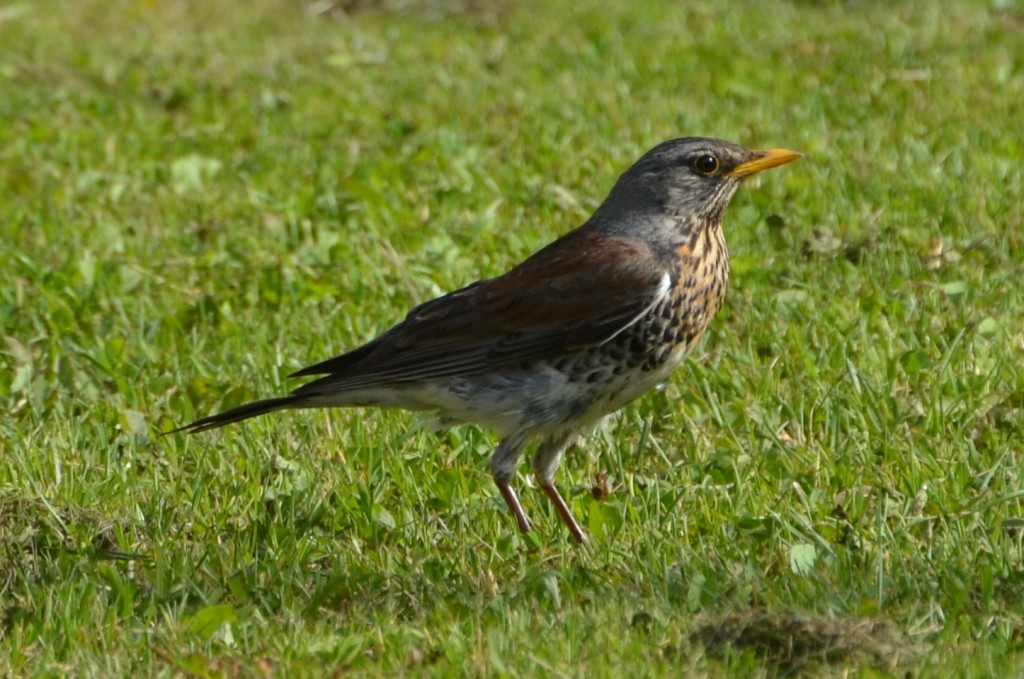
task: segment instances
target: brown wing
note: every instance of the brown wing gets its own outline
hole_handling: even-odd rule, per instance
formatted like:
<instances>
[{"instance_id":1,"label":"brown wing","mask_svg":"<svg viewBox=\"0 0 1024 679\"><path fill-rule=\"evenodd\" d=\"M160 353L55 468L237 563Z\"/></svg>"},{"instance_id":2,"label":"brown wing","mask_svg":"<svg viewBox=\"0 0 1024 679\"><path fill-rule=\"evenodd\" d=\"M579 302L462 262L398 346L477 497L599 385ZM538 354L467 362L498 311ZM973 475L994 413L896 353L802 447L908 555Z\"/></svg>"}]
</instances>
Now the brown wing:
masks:
<instances>
[{"instance_id":1,"label":"brown wing","mask_svg":"<svg viewBox=\"0 0 1024 679\"><path fill-rule=\"evenodd\" d=\"M604 343L629 326L669 291L669 273L649 247L642 243L580 229L556 241L501 277L479 282L414 308L404 321L361 348L296 372L294 376L329 375L297 389L296 394L349 389L373 384L396 383L451 376L522 363Z\"/></svg>"}]
</instances>

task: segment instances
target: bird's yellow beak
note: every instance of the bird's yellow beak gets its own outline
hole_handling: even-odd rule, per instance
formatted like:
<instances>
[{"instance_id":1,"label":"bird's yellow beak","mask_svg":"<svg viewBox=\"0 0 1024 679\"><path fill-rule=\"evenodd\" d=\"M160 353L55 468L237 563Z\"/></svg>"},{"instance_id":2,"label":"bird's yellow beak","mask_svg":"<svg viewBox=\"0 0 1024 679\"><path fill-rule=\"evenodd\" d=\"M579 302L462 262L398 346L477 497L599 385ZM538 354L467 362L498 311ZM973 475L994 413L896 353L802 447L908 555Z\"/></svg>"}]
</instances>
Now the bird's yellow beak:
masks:
<instances>
[{"instance_id":1,"label":"bird's yellow beak","mask_svg":"<svg viewBox=\"0 0 1024 679\"><path fill-rule=\"evenodd\" d=\"M773 149L762 151L756 151L753 158L735 167L727 176L742 178L764 170L779 166L793 161L801 157L801 153L785 149Z\"/></svg>"}]
</instances>

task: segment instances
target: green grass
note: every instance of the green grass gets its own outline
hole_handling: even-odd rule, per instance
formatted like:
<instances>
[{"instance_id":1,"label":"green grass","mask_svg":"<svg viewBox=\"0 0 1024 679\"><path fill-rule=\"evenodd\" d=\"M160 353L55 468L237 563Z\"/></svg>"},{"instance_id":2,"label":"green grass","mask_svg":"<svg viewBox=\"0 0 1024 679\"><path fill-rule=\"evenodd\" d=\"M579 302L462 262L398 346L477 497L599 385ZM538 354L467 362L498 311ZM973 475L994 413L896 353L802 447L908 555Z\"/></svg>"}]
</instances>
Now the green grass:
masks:
<instances>
[{"instance_id":1,"label":"green grass","mask_svg":"<svg viewBox=\"0 0 1024 679\"><path fill-rule=\"evenodd\" d=\"M1024 672L1024 200L1024 60L1024 8L1016 0L867 2L419 3L315 15L300 1L211 2L69 1L12 2L0 9L0 400L0 674L53 676L319 676L352 671L367 675L761 676L800 670L836 675L1009 676ZM485 469L495 438L471 426L433 434L404 412L286 413L200 436L158 436L166 429L250 398L285 393L289 371L364 342L402 317L411 305L507 268L587 217L626 166L659 140L693 133L802 150L807 158L745 186L726 216L733 266L731 295L706 340L664 390L639 400L567 457L558 479L593 540L588 550L573 547L548 502L518 478L536 533L520 537ZM796 615L826 626L877 620L884 637L786 659L786 622ZM714 644L736 618L770 622L768 631ZM605 473L612 493L600 502L588 492Z\"/></svg>"}]
</instances>

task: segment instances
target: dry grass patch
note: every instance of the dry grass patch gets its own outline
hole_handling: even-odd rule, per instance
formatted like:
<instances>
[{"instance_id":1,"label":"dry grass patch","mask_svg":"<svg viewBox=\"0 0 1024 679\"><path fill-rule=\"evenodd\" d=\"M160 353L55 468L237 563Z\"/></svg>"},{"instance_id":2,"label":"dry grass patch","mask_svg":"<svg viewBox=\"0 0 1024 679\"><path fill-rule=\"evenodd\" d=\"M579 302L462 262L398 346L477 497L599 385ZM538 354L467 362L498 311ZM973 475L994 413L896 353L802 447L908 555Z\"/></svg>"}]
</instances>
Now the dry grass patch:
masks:
<instances>
[{"instance_id":1,"label":"dry grass patch","mask_svg":"<svg viewBox=\"0 0 1024 679\"><path fill-rule=\"evenodd\" d=\"M875 617L853 617L835 618L795 612L750 611L730 614L705 621L690 636L690 641L702 645L711 657L723 657L732 649L742 652L748 650L757 656L774 664L782 675L794 674L815 665L826 664L869 666L890 672L920 653L920 648L889 620Z\"/></svg>"}]
</instances>

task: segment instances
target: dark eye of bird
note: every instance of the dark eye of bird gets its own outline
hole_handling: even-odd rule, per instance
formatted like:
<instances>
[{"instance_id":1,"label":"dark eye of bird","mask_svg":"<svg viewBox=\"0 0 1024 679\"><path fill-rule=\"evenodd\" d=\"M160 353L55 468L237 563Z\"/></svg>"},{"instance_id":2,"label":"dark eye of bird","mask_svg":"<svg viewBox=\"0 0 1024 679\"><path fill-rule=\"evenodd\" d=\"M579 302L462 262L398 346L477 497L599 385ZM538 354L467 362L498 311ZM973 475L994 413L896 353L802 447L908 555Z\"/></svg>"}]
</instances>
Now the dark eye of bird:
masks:
<instances>
[{"instance_id":1,"label":"dark eye of bird","mask_svg":"<svg viewBox=\"0 0 1024 679\"><path fill-rule=\"evenodd\" d=\"M693 168L701 174L710 175L716 172L720 166L719 160L714 155L708 154L700 154L693 162Z\"/></svg>"}]
</instances>

